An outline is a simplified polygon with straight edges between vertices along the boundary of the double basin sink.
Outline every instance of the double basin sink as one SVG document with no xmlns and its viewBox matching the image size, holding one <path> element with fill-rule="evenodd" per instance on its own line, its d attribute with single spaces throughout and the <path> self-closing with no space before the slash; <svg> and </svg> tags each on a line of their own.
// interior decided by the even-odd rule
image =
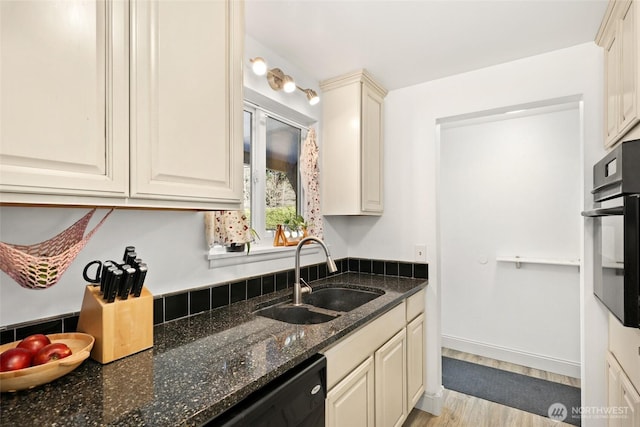
<svg viewBox="0 0 640 427">
<path fill-rule="evenodd" d="M 330 321 L 345 313 L 353 310 L 383 295 L 384 291 L 369 288 L 363 289 L 356 289 L 339 285 L 315 290 L 302 296 L 302 305 L 296 307 L 290 302 L 278 303 L 256 311 L 257 315 L 293 324 L 316 324 Z"/>
</svg>

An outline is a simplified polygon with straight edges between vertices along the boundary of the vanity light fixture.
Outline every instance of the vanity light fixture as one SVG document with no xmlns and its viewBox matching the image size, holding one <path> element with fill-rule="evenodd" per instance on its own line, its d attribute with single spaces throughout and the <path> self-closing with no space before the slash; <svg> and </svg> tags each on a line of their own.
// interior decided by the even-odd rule
<svg viewBox="0 0 640 427">
<path fill-rule="evenodd" d="M 265 60 L 261 57 L 256 57 L 249 60 L 251 61 L 253 73 L 260 76 L 265 75 L 271 88 L 276 91 L 282 90 L 287 93 L 292 93 L 297 89 L 305 93 L 310 105 L 316 105 L 320 99 L 316 92 L 311 88 L 304 89 L 296 85 L 295 81 L 290 75 L 286 75 L 281 69 L 277 68 L 269 69 Z"/>
</svg>

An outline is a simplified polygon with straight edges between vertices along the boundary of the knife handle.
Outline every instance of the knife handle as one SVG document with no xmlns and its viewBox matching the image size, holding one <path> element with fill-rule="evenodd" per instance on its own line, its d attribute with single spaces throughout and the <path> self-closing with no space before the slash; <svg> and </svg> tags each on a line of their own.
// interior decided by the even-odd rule
<svg viewBox="0 0 640 427">
<path fill-rule="evenodd" d="M 133 246 L 126 246 L 124 252 L 123 258 L 122 258 L 126 263 L 127 259 L 127 254 L 131 252 L 135 252 L 135 247 Z"/>
<path fill-rule="evenodd" d="M 105 286 L 107 281 L 108 273 L 108 268 L 113 267 L 113 263 L 110 261 L 105 261 L 102 266 L 102 268 L 100 276 L 100 291 L 103 295 L 105 291 Z"/>
<path fill-rule="evenodd" d="M 116 296 L 118 297 L 122 295 L 125 285 L 126 287 L 126 282 L 128 277 L 127 275 L 127 271 L 131 266 L 125 263 L 118 266 L 118 268 L 122 270 L 123 271 L 123 275 L 122 279 L 119 284 L 118 288 L 116 292 Z"/>
<path fill-rule="evenodd" d="M 130 265 L 134 265 L 135 260 L 137 257 L 137 253 L 135 252 L 130 252 L 126 253 L 124 260 L 126 264 Z"/>
<path fill-rule="evenodd" d="M 146 268 L 146 263 L 143 262 L 141 258 L 135 258 L 132 264 L 131 264 L 136 270 L 135 276 L 132 287 L 130 290 L 130 294 L 133 295 L 136 291 L 140 276 L 140 266 L 145 266 Z"/>
<path fill-rule="evenodd" d="M 137 268 L 136 277 L 134 285 L 132 292 L 134 297 L 140 297 L 144 282 L 148 269 L 147 265 L 144 263 L 140 263 Z"/>
<path fill-rule="evenodd" d="M 112 265 L 112 266 L 107 269 L 105 276 L 105 283 L 103 293 L 103 299 L 106 303 L 110 294 L 111 289 L 113 280 L 113 273 L 117 268 L 118 267 Z"/>
<path fill-rule="evenodd" d="M 107 303 L 111 303 L 114 302 L 122 280 L 124 274 L 122 270 L 116 269 L 112 274 L 111 289 L 110 287 Z"/>
<path fill-rule="evenodd" d="M 133 286 L 135 278 L 136 273 L 136 269 L 132 267 L 129 267 L 123 270 L 124 274 L 124 278 L 122 281 L 122 285 L 119 291 L 119 297 L 125 300 L 127 299 Z"/>
</svg>

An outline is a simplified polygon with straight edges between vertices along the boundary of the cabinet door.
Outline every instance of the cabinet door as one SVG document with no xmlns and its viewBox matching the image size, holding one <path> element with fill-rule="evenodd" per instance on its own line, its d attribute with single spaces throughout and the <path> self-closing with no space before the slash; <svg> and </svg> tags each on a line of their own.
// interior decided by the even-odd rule
<svg viewBox="0 0 640 427">
<path fill-rule="evenodd" d="M 364 213 L 382 213 L 383 209 L 383 132 L 382 127 L 383 123 L 383 99 L 363 83 L 362 95 L 361 164 L 361 208 Z"/>
<path fill-rule="evenodd" d="M 619 74 L 620 54 L 620 50 L 617 26 L 616 26 L 605 41 L 604 50 L 605 78 L 605 146 L 611 146 L 617 140 L 618 132 L 618 122 L 620 103 L 620 79 Z"/>
<path fill-rule="evenodd" d="M 40 202 L 31 194 L 108 196 L 125 196 L 128 188 L 128 40 L 128 4 L 121 1 L 59 0 L 0 1 L 0 154 L 0 188 L 3 202 L 19 201 Z"/>
<path fill-rule="evenodd" d="M 407 386 L 406 379 L 407 375 L 406 360 L 406 329 L 404 328 L 392 338 L 375 353 L 375 405 L 376 427 L 400 427 L 407 416 Z"/>
<path fill-rule="evenodd" d="M 371 356 L 366 360 L 328 392 L 326 400 L 326 427 L 373 427 L 375 422 L 374 417 L 374 364 L 373 357 Z"/>
<path fill-rule="evenodd" d="M 621 391 L 620 378 L 621 368 L 613 355 L 609 352 L 606 359 L 607 394 L 608 407 L 612 407 L 619 408 L 621 405 Z M 608 427 L 620 427 L 620 419 L 616 418 L 610 418 L 608 421 Z"/>
<path fill-rule="evenodd" d="M 407 388 L 408 392 L 407 397 L 407 414 L 412 410 L 420 398 L 424 389 L 424 369 L 425 365 L 424 350 L 424 315 L 420 315 L 407 325 Z"/>
<path fill-rule="evenodd" d="M 634 8 L 636 7 L 634 2 L 629 2 L 622 14 L 619 26 L 620 54 L 620 112 L 618 122 L 618 133 L 624 133 L 638 122 L 637 105 L 637 100 L 638 82 L 636 81 L 638 73 L 637 66 L 637 53 L 638 51 L 636 27 Z"/>
<path fill-rule="evenodd" d="M 231 0 L 169 0 L 133 1 L 132 36 L 131 102 L 132 108 L 131 146 L 132 163 L 131 196 L 136 198 L 187 201 L 211 203 L 211 207 L 239 208 L 242 197 L 242 92 L 243 2 Z"/>
<path fill-rule="evenodd" d="M 620 379 L 620 402 L 626 413 L 620 418 L 620 427 L 636 427 L 640 425 L 640 396 L 626 376 L 624 374 L 623 370 Z"/>
</svg>

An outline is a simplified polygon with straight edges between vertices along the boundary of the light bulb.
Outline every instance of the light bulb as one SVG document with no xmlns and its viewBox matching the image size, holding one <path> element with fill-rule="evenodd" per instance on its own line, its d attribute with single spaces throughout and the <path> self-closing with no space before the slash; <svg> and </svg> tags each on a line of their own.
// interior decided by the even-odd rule
<svg viewBox="0 0 640 427">
<path fill-rule="evenodd" d="M 287 93 L 291 93 L 295 91 L 296 89 L 296 85 L 292 77 L 287 75 L 285 75 L 283 81 L 283 90 Z"/>
<path fill-rule="evenodd" d="M 316 105 L 320 100 L 317 94 L 314 90 L 310 89 L 306 89 L 305 92 L 306 94 L 310 105 Z"/>
<path fill-rule="evenodd" d="M 266 74 L 267 70 L 267 66 L 266 62 L 263 58 L 259 57 L 255 58 L 251 60 L 252 64 L 252 69 L 255 74 L 261 76 Z"/>
</svg>

